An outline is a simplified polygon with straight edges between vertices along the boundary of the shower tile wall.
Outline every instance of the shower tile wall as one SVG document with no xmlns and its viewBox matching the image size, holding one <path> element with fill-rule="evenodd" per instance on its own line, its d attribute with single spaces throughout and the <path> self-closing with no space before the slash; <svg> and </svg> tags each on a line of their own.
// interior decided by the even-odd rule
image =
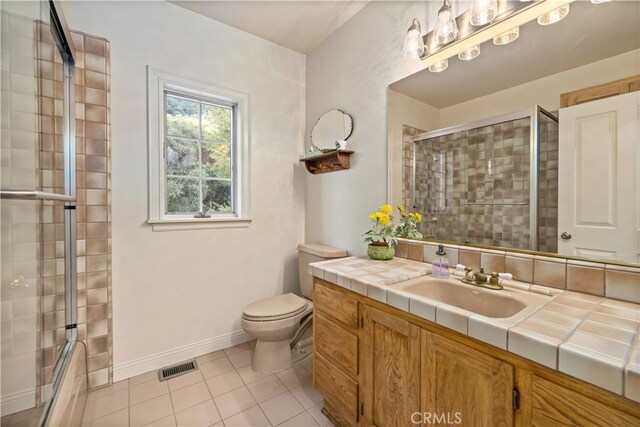
<svg viewBox="0 0 640 427">
<path fill-rule="evenodd" d="M 558 141 L 559 134 L 558 122 L 541 113 L 540 118 L 539 176 L 538 213 L 538 250 L 545 252 L 557 253 L 558 223 Z"/>
<path fill-rule="evenodd" d="M 403 125 L 402 152 L 403 150 L 402 165 L 403 169 L 402 174 L 403 178 L 402 197 L 402 204 L 406 207 L 412 207 L 413 203 L 414 183 L 412 177 L 413 177 L 414 159 L 414 145 L 413 138 L 424 131 L 407 125 Z"/>
<path fill-rule="evenodd" d="M 529 247 L 529 151 L 530 119 L 526 118 L 416 142 L 415 147 L 416 174 L 415 179 L 416 210 L 423 212 L 425 220 L 421 224 L 421 231 L 428 238 L 525 249 Z"/>
<path fill-rule="evenodd" d="M 76 51 L 76 80 L 77 208 L 77 265 L 78 337 L 87 343 L 89 382 L 91 388 L 107 384 L 112 380 L 111 276 L 110 147 L 110 108 L 109 101 L 110 77 L 109 42 L 103 39 L 77 32 L 71 32 Z M 37 48 L 37 59 L 41 188 L 45 191 L 63 192 L 63 129 L 62 112 L 63 68 L 47 24 L 38 23 L 36 31 L 39 41 Z M 43 347 L 40 377 L 40 385 L 46 385 L 50 381 L 58 347 L 65 342 L 64 317 L 64 267 L 63 210 L 45 203 L 42 209 L 44 261 L 43 276 Z"/>
</svg>

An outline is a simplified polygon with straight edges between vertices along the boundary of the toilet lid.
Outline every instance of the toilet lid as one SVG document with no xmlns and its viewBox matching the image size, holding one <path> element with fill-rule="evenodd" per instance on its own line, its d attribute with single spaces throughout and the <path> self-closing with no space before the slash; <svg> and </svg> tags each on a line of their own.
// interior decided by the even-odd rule
<svg viewBox="0 0 640 427">
<path fill-rule="evenodd" d="M 289 292 L 288 294 L 280 295 L 259 300 L 248 305 L 244 308 L 243 315 L 246 319 L 267 320 L 275 320 L 294 316 L 305 310 L 308 304 L 307 300 Z"/>
</svg>

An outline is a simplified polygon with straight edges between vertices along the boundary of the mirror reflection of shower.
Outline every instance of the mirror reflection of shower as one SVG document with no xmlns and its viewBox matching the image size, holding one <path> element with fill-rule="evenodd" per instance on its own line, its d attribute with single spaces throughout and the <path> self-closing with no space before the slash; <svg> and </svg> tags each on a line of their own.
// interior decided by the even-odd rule
<svg viewBox="0 0 640 427">
<path fill-rule="evenodd" d="M 426 238 L 475 244 L 550 251 L 555 251 L 557 236 L 557 168 L 558 132 L 557 119 L 551 114 L 537 107 L 527 111 L 478 122 L 420 134 L 414 137 L 412 183 L 404 186 L 413 189 L 412 206 L 423 214 L 425 221 L 419 225 Z M 531 163 L 539 165 L 531 169 Z"/>
</svg>

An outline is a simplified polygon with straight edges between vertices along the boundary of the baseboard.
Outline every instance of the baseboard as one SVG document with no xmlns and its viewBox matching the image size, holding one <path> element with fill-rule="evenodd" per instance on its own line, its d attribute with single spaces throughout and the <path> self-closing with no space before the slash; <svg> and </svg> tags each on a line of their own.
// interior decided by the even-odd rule
<svg viewBox="0 0 640 427">
<path fill-rule="evenodd" d="M 121 364 L 115 365 L 113 369 L 113 378 L 114 382 L 120 381 L 129 378 L 173 364 L 251 340 L 252 338 L 241 330 L 199 342 L 180 347 Z"/>
<path fill-rule="evenodd" d="M 3 416 L 11 414 L 35 407 L 36 401 L 36 389 L 35 388 L 7 395 L 3 395 L 0 400 L 0 412 Z"/>
</svg>

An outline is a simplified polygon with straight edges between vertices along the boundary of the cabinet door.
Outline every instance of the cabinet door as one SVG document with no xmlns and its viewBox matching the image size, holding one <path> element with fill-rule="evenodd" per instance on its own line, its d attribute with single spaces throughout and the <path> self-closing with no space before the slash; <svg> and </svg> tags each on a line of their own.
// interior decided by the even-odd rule
<svg viewBox="0 0 640 427">
<path fill-rule="evenodd" d="M 364 326 L 360 350 L 362 365 L 360 380 L 363 389 L 363 398 L 361 409 L 363 416 L 362 425 L 382 427 L 414 426 L 411 420 L 412 413 L 420 412 L 420 390 L 419 386 L 420 358 L 420 327 L 378 309 L 364 305 Z"/>
<path fill-rule="evenodd" d="M 512 394 L 514 383 L 512 365 L 471 349 L 453 340 L 422 330 L 422 360 L 421 373 L 423 425 L 441 425 L 452 424 L 475 427 L 486 426 L 513 426 Z"/>
<path fill-rule="evenodd" d="M 533 375 L 531 381 L 531 408 L 523 408 L 531 412 L 526 424 L 531 426 L 540 427 L 572 426 L 579 425 L 604 426 L 625 426 L 640 425 L 637 415 L 640 411 L 636 410 L 635 415 L 624 412 L 577 391 L 549 381 L 537 376 Z"/>
</svg>

